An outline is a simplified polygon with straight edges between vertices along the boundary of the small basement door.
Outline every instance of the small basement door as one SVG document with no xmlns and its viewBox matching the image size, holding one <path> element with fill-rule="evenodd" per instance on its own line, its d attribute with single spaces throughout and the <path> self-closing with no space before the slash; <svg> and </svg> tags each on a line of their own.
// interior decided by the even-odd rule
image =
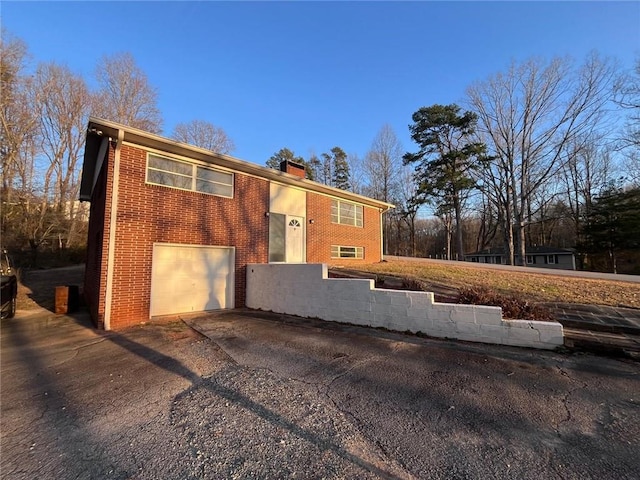
<svg viewBox="0 0 640 480">
<path fill-rule="evenodd" d="M 219 247 L 167 244 L 153 244 L 150 317 L 156 316 L 230 308 L 234 308 L 234 278 L 235 250 L 231 247 Z"/>
</svg>

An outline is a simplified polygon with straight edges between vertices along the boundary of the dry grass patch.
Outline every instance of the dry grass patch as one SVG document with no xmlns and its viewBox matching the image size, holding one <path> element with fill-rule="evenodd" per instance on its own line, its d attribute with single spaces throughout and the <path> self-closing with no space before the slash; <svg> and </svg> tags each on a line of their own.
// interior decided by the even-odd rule
<svg viewBox="0 0 640 480">
<path fill-rule="evenodd" d="M 75 266 L 42 270 L 20 270 L 18 276 L 19 280 L 17 302 L 17 308 L 20 310 L 32 310 L 40 308 L 45 308 L 53 312 L 55 300 L 55 286 L 75 285 L 82 286 L 84 277 L 84 265 Z"/>
<path fill-rule="evenodd" d="M 640 284 L 614 281 L 589 279 L 563 276 L 498 270 L 489 268 L 463 266 L 411 261 L 407 262 L 393 260 L 382 263 L 358 266 L 359 270 L 381 275 L 390 275 L 422 281 L 425 285 L 445 285 L 460 290 L 466 288 L 490 289 L 502 295 L 523 297 L 532 302 L 554 302 L 592 304 L 640 308 Z"/>
</svg>

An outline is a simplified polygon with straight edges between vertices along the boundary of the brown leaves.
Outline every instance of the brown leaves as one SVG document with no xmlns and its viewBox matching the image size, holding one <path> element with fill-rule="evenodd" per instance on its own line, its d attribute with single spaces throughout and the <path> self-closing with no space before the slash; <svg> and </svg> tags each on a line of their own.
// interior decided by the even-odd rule
<svg viewBox="0 0 640 480">
<path fill-rule="evenodd" d="M 414 261 L 407 262 L 397 261 L 390 261 L 382 263 L 362 266 L 358 269 L 374 273 L 413 277 L 426 284 L 445 284 L 456 289 L 473 288 L 487 288 L 501 295 L 517 297 L 530 302 L 559 302 L 606 305 L 640 308 L 640 284 L 634 283 L 563 276 L 561 272 L 554 274 L 544 274 L 492 269 L 460 264 L 451 265 Z"/>
</svg>

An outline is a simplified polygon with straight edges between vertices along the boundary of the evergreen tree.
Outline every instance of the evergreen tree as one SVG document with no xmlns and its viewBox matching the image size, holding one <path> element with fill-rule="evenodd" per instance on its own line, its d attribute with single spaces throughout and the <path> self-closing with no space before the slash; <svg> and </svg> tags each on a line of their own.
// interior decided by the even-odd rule
<svg viewBox="0 0 640 480">
<path fill-rule="evenodd" d="M 413 114 L 414 124 L 409 126 L 412 138 L 420 148 L 417 153 L 408 153 L 403 156 L 405 164 L 413 163 L 417 164 L 415 178 L 418 184 L 417 198 L 422 198 L 423 203 L 432 202 L 437 209 L 446 205 L 452 208 L 455 217 L 456 239 L 456 248 L 459 260 L 463 259 L 462 205 L 466 192 L 475 187 L 471 172 L 479 166 L 486 150 L 485 144 L 472 141 L 477 118 L 473 112 L 466 112 L 461 115 L 459 106 L 454 104 L 446 106 L 436 105 L 421 108 Z"/>
<path fill-rule="evenodd" d="M 326 153 L 322 153 L 321 156 L 322 158 L 320 168 L 320 175 L 318 181 L 327 185 L 331 185 L 332 177 L 332 156 Z"/>
<path fill-rule="evenodd" d="M 264 164 L 268 167 L 276 170 L 280 170 L 280 166 L 283 161 L 287 161 L 299 164 L 305 166 L 305 175 L 307 179 L 315 180 L 315 174 L 313 166 L 309 162 L 305 161 L 303 157 L 295 155 L 292 151 L 287 148 L 282 148 L 268 159 Z"/>
<path fill-rule="evenodd" d="M 318 180 L 321 176 L 320 171 L 321 173 L 321 162 L 319 158 L 315 154 L 311 154 L 311 155 L 307 163 L 309 174 L 308 178 L 311 180 Z"/>
<path fill-rule="evenodd" d="M 583 231 L 585 242 L 580 247 L 586 253 L 607 253 L 610 260 L 610 266 L 613 273 L 617 273 L 617 257 L 621 250 L 640 248 L 640 187 L 624 191 L 611 188 L 595 199 L 584 224 Z"/>
<path fill-rule="evenodd" d="M 279 170 L 282 161 L 290 161 L 296 163 L 302 164 L 304 161 L 302 157 L 297 157 L 292 151 L 287 148 L 282 148 L 277 152 L 270 157 L 266 162 L 266 166 L 273 169 Z"/>
<path fill-rule="evenodd" d="M 332 167 L 331 185 L 342 190 L 351 190 L 350 175 L 350 171 L 346 153 L 339 147 L 335 147 L 331 149 Z"/>
</svg>

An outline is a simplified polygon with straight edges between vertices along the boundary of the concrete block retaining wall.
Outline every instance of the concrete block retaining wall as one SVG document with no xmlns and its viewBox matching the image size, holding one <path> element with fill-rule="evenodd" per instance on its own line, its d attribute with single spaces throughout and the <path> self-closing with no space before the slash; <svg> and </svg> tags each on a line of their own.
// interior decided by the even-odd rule
<svg viewBox="0 0 640 480">
<path fill-rule="evenodd" d="M 433 293 L 382 289 L 374 288 L 374 280 L 358 279 L 329 279 L 326 264 L 247 264 L 246 307 L 280 313 L 373 327 L 382 327 L 396 331 L 421 332 L 430 336 L 477 342 L 548 349 L 553 349 L 564 344 L 562 325 L 558 323 L 520 320 L 502 320 L 500 307 L 438 303 L 434 301 Z"/>
</svg>

